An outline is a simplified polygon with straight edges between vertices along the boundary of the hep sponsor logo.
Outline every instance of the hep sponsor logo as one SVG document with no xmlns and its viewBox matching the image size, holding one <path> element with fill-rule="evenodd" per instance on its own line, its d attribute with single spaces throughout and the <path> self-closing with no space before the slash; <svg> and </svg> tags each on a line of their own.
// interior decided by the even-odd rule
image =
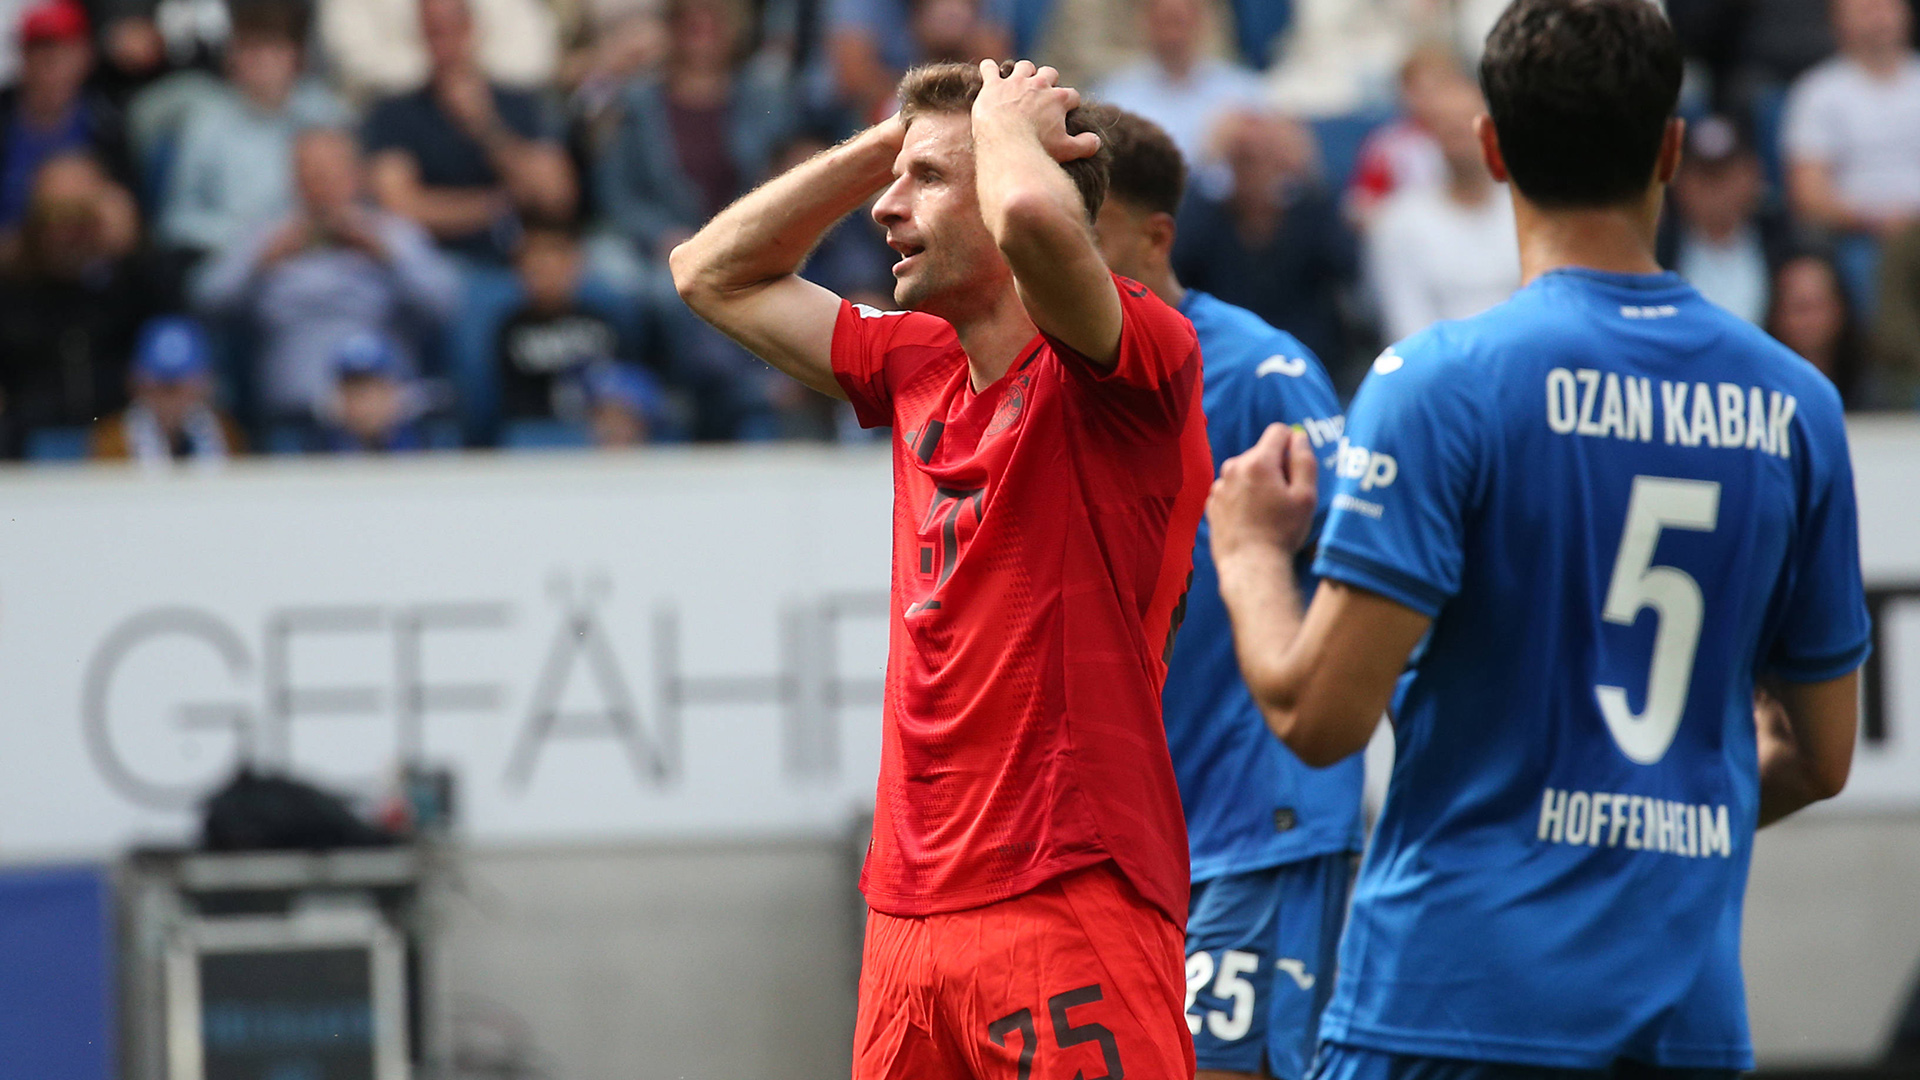
<svg viewBox="0 0 1920 1080">
<path fill-rule="evenodd" d="M 1390 486 L 1397 477 L 1398 469 L 1397 461 L 1393 456 L 1373 451 L 1365 447 L 1351 444 L 1347 438 L 1342 436 L 1336 458 L 1335 474 L 1342 478 L 1360 480 L 1360 491 L 1369 491 Z"/>
</svg>

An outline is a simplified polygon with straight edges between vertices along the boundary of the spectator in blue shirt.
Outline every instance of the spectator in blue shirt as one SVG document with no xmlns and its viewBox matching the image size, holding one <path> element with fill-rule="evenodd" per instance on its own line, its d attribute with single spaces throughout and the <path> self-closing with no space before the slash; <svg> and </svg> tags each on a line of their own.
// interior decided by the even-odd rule
<svg viewBox="0 0 1920 1080">
<path fill-rule="evenodd" d="M 57 156 L 78 151 L 95 158 L 112 181 L 131 191 L 132 170 L 120 115 L 104 98 L 85 89 L 95 63 L 90 24 L 84 9 L 74 0 L 49 0 L 27 10 L 18 24 L 21 59 L 19 83 L 0 92 L 0 233 L 10 235 L 19 227 L 39 168 Z"/>
</svg>

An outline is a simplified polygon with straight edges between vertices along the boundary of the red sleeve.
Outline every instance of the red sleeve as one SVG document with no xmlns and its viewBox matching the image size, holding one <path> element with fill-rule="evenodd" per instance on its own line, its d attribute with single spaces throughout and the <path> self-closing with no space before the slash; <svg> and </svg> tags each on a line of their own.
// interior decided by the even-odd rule
<svg viewBox="0 0 1920 1080">
<path fill-rule="evenodd" d="M 912 346 L 911 356 L 917 358 L 925 355 L 927 346 L 954 337 L 951 326 L 937 317 L 911 312 L 889 312 L 843 300 L 833 335 L 830 352 L 834 377 L 847 394 L 862 428 L 889 426 L 893 423 L 893 390 L 904 377 L 902 347 Z"/>
<path fill-rule="evenodd" d="M 1048 341 L 1069 368 L 1092 385 L 1093 391 L 1118 407 L 1147 419 L 1159 418 L 1175 428 L 1182 424 L 1191 400 L 1192 387 L 1200 372 L 1200 352 L 1192 324 L 1142 284 L 1116 274 L 1112 277 L 1122 304 L 1122 327 L 1115 363 L 1110 367 L 1096 364 L 1049 335 Z"/>
</svg>

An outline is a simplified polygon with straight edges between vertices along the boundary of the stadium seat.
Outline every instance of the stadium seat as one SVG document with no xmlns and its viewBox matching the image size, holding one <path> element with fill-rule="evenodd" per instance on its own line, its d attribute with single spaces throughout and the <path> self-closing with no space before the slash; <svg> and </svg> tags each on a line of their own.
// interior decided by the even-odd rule
<svg viewBox="0 0 1920 1080">
<path fill-rule="evenodd" d="M 465 444 L 460 423 L 452 418 L 434 417 L 421 421 L 422 432 L 428 449 L 439 451 L 444 450 L 460 450 Z"/>
<path fill-rule="evenodd" d="M 305 426 L 281 423 L 269 426 L 260 447 L 266 453 L 276 455 L 294 455 L 306 453 L 309 448 L 309 436 Z"/>
<path fill-rule="evenodd" d="M 567 450 L 588 448 L 591 444 L 590 432 L 582 425 L 553 420 L 511 420 L 504 425 L 501 438 L 501 448 L 513 450 Z"/>
<path fill-rule="evenodd" d="M 26 441 L 26 456 L 31 461 L 45 463 L 73 462 L 85 459 L 88 451 L 89 428 L 76 426 L 35 429 L 27 434 Z"/>
</svg>

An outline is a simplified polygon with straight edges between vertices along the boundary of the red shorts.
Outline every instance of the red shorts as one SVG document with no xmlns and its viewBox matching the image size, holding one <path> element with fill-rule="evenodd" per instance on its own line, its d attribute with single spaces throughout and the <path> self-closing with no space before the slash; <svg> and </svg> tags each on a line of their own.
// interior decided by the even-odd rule
<svg viewBox="0 0 1920 1080">
<path fill-rule="evenodd" d="M 1190 1080 L 1196 1063 L 1185 1011 L 1184 937 L 1165 914 L 1142 898 L 1110 860 L 1069 874 L 1020 896 L 971 910 L 905 919 L 871 911 L 867 923 L 852 1075 L 857 1080 Z"/>
</svg>

